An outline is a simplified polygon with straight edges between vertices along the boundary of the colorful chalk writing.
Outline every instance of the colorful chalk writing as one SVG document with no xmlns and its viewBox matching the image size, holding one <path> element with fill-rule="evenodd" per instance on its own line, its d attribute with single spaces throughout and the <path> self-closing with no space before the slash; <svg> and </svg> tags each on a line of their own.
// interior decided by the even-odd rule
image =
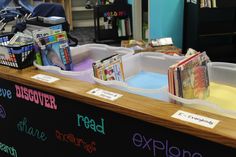
<svg viewBox="0 0 236 157">
<path fill-rule="evenodd" d="M 47 137 L 46 134 L 42 131 L 37 130 L 39 129 L 35 129 L 32 127 L 27 126 L 27 118 L 24 117 L 22 121 L 20 121 L 17 123 L 17 127 L 18 131 L 28 134 L 30 136 L 34 137 L 39 140 L 44 141 L 48 140 L 47 139 Z"/>
<path fill-rule="evenodd" d="M 89 143 L 85 142 L 82 138 L 75 137 L 75 135 L 70 133 L 66 134 L 59 132 L 61 131 L 56 130 L 56 139 L 58 139 L 60 141 L 74 144 L 76 146 L 82 148 L 86 151 L 91 154 L 95 152 L 96 152 L 96 143 L 93 141 Z"/>
<path fill-rule="evenodd" d="M 8 99 L 12 99 L 12 94 L 11 90 L 3 88 L 0 88 L 0 97 L 7 98 Z"/>
<path fill-rule="evenodd" d="M 140 133 L 134 133 L 133 136 L 132 141 L 135 146 L 141 149 L 149 151 L 152 151 L 154 157 L 156 156 L 160 156 L 159 152 L 160 153 L 163 154 L 164 152 L 166 157 L 202 157 L 202 154 L 201 154 L 197 152 L 192 153 L 189 151 L 182 148 L 180 148 L 176 146 L 172 146 L 168 140 L 162 140 L 154 139 L 147 137 L 146 137 Z"/>
<path fill-rule="evenodd" d="M 17 157 L 17 152 L 14 148 L 14 147 L 7 146 L 7 145 L 0 142 L 0 151 L 4 152 L 11 155 L 11 156 L 16 157 Z"/>
<path fill-rule="evenodd" d="M 95 122 L 96 121 L 91 118 L 86 117 L 88 116 L 83 116 L 79 114 L 77 114 L 78 125 L 79 127 L 83 126 L 87 129 L 90 129 L 94 131 L 95 132 L 97 132 L 105 135 L 104 126 L 104 120 L 105 119 L 101 118 L 101 123 L 100 125 L 95 123 Z"/>
<path fill-rule="evenodd" d="M 0 105 L 0 118 L 4 119 L 5 117 L 6 119 L 6 113 L 2 105 Z"/>
<path fill-rule="evenodd" d="M 38 104 L 39 104 L 47 108 L 48 108 L 52 109 L 57 110 L 57 106 L 55 101 L 55 97 L 51 95 L 41 92 L 36 90 L 30 89 L 29 88 L 17 85 L 15 85 L 16 93 L 16 97 L 28 101 Z"/>
</svg>

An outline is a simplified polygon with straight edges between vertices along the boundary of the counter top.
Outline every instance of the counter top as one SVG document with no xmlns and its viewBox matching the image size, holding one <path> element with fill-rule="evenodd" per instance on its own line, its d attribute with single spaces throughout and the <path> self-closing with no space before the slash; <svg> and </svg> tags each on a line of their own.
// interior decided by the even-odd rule
<svg viewBox="0 0 236 157">
<path fill-rule="evenodd" d="M 104 109 L 128 116 L 135 118 L 154 124 L 158 125 L 195 136 L 205 139 L 231 147 L 236 148 L 236 119 L 232 119 L 227 117 L 222 116 L 213 114 L 199 110 L 194 109 L 171 103 L 164 102 L 133 94 L 107 87 L 80 81 L 74 79 L 68 78 L 38 70 L 34 67 L 30 67 L 22 70 L 13 69 L 5 66 L 0 66 L 0 78 L 23 84 L 29 86 L 65 97 L 75 100 Z M 170 117 L 179 110 L 184 111 L 215 119 L 220 121 L 213 129 L 190 123 Z M 122 97 L 114 101 L 111 101 L 88 94 L 87 92 L 95 88 L 99 88 L 124 95 Z M 30 78 L 35 75 L 38 74 L 43 74 L 53 76 L 61 79 L 52 83 L 47 83 L 37 80 Z"/>
</svg>

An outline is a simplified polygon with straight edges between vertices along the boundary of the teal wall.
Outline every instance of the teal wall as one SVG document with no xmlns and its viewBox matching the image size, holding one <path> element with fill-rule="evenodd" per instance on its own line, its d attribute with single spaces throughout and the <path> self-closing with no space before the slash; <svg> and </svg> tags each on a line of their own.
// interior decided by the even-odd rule
<svg viewBox="0 0 236 157">
<path fill-rule="evenodd" d="M 172 37 L 174 43 L 177 47 L 182 48 L 183 28 L 183 16 L 184 4 L 184 0 L 150 0 L 150 10 L 151 8 L 150 17 L 150 38 L 153 39 L 164 37 Z M 128 0 L 129 3 L 132 4 L 134 0 Z"/>
<path fill-rule="evenodd" d="M 152 39 L 164 37 L 172 37 L 174 44 L 178 47 L 182 48 L 183 28 L 183 19 L 184 1 L 182 0 L 150 0 L 150 10 L 151 8 L 150 17 L 150 38 Z"/>
<path fill-rule="evenodd" d="M 134 0 L 128 0 L 128 3 L 131 4 L 132 4 Z"/>
</svg>

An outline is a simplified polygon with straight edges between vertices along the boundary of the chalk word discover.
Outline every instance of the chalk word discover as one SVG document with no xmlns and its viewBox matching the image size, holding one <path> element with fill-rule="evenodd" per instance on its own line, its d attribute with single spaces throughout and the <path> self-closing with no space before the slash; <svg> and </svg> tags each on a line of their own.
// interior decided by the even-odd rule
<svg viewBox="0 0 236 157">
<path fill-rule="evenodd" d="M 139 148 L 146 149 L 153 152 L 153 156 L 161 156 L 159 155 L 165 153 L 165 156 L 168 157 L 201 157 L 203 156 L 199 153 L 198 152 L 192 153 L 190 151 L 183 149 L 177 148 L 179 147 L 169 145 L 169 141 L 168 140 L 162 141 L 150 138 L 147 138 L 139 133 L 134 133 L 133 136 L 132 140 L 134 145 Z"/>
<path fill-rule="evenodd" d="M 15 85 L 16 93 L 16 97 L 19 98 L 23 99 L 27 101 L 33 102 L 34 103 L 39 104 L 47 108 L 48 108 L 52 109 L 57 110 L 57 106 L 55 102 L 55 97 L 51 95 L 44 93 L 41 92 L 36 90 L 30 89 L 29 88 L 17 85 Z"/>
<path fill-rule="evenodd" d="M 84 148 L 84 150 L 91 154 L 94 152 L 96 152 L 96 143 L 93 141 L 89 143 L 91 144 L 86 143 L 82 138 L 74 137 L 76 136 L 70 133 L 71 134 L 64 134 L 57 130 L 56 131 L 56 139 L 60 140 L 60 141 L 69 143 L 69 142 L 73 144 L 78 147 Z"/>
<path fill-rule="evenodd" d="M 78 126 L 81 127 L 81 122 L 84 122 L 82 123 L 85 128 L 87 129 L 91 129 L 95 132 L 98 132 L 105 135 L 104 126 L 104 120 L 105 119 L 101 118 L 101 123 L 100 125 L 95 123 L 95 121 L 91 118 L 90 120 L 87 116 L 83 116 L 79 114 L 77 114 L 78 122 Z"/>
<path fill-rule="evenodd" d="M 11 147 L 4 144 L 0 142 L 0 151 L 2 151 L 8 154 L 9 154 L 14 157 L 17 157 L 17 151 L 13 148 L 15 147 Z"/>
<path fill-rule="evenodd" d="M 8 99 L 12 99 L 12 94 L 11 90 L 3 88 L 0 88 L 0 97 L 7 98 Z"/>
<path fill-rule="evenodd" d="M 5 117 L 6 119 L 6 113 L 2 105 L 0 105 L 0 118 L 4 119 Z"/>
<path fill-rule="evenodd" d="M 45 141 L 47 140 L 47 136 L 46 135 L 43 131 L 39 131 L 38 129 L 33 129 L 35 128 L 29 127 L 27 125 L 27 118 L 24 117 L 22 121 L 20 121 L 17 123 L 17 127 L 18 131 L 23 132 L 38 139 L 38 140 Z"/>
</svg>

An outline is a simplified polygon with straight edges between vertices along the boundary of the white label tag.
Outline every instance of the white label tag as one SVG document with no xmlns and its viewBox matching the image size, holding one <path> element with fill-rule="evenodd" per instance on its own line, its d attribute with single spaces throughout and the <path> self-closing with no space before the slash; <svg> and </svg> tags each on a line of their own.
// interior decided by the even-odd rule
<svg viewBox="0 0 236 157">
<path fill-rule="evenodd" d="M 52 83 L 61 79 L 54 77 L 46 75 L 41 74 L 37 74 L 37 75 L 31 77 L 31 78 L 45 82 L 50 83 Z"/>
<path fill-rule="evenodd" d="M 116 93 L 112 92 L 97 88 L 96 88 L 94 89 L 93 89 L 87 92 L 89 94 L 99 97 L 113 101 L 123 96 L 123 95 Z"/>
<path fill-rule="evenodd" d="M 176 113 L 171 116 L 171 117 L 182 120 L 183 121 L 184 121 L 192 123 L 203 126 L 209 128 L 213 129 L 219 122 L 219 120 L 214 119 L 206 117 L 200 115 L 194 114 L 180 110 L 179 109 Z"/>
</svg>

